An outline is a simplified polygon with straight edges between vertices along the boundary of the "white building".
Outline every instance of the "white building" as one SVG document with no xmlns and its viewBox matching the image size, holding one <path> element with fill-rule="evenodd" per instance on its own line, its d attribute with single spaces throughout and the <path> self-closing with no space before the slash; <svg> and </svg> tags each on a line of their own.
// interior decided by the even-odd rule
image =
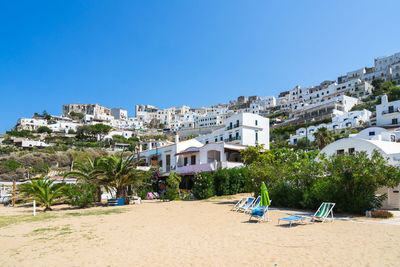
<svg viewBox="0 0 400 267">
<path fill-rule="evenodd" d="M 119 120 L 124 120 L 122 121 L 128 120 L 128 114 L 127 110 L 120 108 L 111 108 L 111 117 L 112 115 L 114 119 Z"/>
<path fill-rule="evenodd" d="M 293 145 L 297 143 L 297 141 L 303 138 L 307 137 L 310 142 L 314 142 L 315 138 L 313 134 L 318 131 L 319 128 L 326 127 L 330 131 L 338 130 L 348 128 L 360 127 L 365 123 L 369 122 L 372 112 L 365 110 L 347 112 L 340 115 L 334 116 L 331 123 L 321 124 L 314 126 L 310 126 L 306 128 L 303 127 L 296 130 L 296 134 L 290 136 L 289 143 Z"/>
<path fill-rule="evenodd" d="M 154 147 L 154 143 L 147 144 L 147 150 L 140 153 L 141 157 L 145 159 L 147 164 L 153 166 L 157 165 L 161 166 L 161 171 L 166 174 L 172 171 L 187 174 L 202 171 L 214 171 L 219 168 L 230 168 L 242 165 L 239 150 L 258 144 L 263 144 L 266 149 L 269 149 L 269 120 L 258 115 L 246 113 L 240 113 L 229 117 L 224 127 L 213 132 L 211 134 L 200 136 L 196 138 L 184 141 L 179 141 L 179 136 L 175 135 L 175 144 L 165 144 Z"/>
<path fill-rule="evenodd" d="M 43 126 L 47 126 L 47 120 L 43 118 L 20 118 L 17 122 L 16 126 L 13 128 L 18 131 L 25 130 L 33 131 L 38 129 L 38 128 Z"/>
<path fill-rule="evenodd" d="M 215 142 L 234 142 L 232 143 L 248 146 L 253 146 L 257 144 L 263 144 L 267 150 L 269 147 L 269 119 L 260 116 L 256 114 L 248 113 L 241 113 L 230 116 L 225 123 L 225 127 L 214 131 L 211 133 L 206 135 L 202 135 L 196 138 L 199 141 L 204 144 Z"/>
<path fill-rule="evenodd" d="M 376 125 L 379 126 L 399 126 L 400 124 L 400 100 L 390 102 L 389 103 L 387 95 L 383 95 L 381 98 L 381 104 L 377 105 L 376 108 Z"/>
<path fill-rule="evenodd" d="M 15 145 L 24 149 L 35 148 L 45 148 L 51 146 L 51 145 L 39 140 L 31 140 L 25 139 L 17 138 L 13 141 Z"/>
<path fill-rule="evenodd" d="M 48 124 L 47 127 L 51 129 L 54 132 L 62 132 L 69 133 L 67 132 L 72 131 L 76 132 L 77 128 L 78 127 L 82 125 L 82 123 L 78 123 L 71 121 L 58 121 L 52 124 Z"/>
</svg>

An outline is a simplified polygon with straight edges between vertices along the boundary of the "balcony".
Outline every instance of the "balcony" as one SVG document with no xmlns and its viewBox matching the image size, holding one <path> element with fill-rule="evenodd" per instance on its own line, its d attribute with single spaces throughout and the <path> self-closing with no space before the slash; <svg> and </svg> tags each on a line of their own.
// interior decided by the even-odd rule
<svg viewBox="0 0 400 267">
<path fill-rule="evenodd" d="M 392 114 L 396 114 L 400 112 L 400 109 L 399 108 L 395 110 L 386 110 L 382 111 L 382 115 Z"/>
<path fill-rule="evenodd" d="M 228 130 L 229 130 L 240 127 L 240 124 L 238 123 L 234 124 L 231 126 L 229 126 L 225 129 Z"/>
<path fill-rule="evenodd" d="M 233 137 L 224 139 L 224 142 L 230 142 L 238 140 L 241 140 L 241 136 L 237 136 L 239 137 Z"/>
</svg>

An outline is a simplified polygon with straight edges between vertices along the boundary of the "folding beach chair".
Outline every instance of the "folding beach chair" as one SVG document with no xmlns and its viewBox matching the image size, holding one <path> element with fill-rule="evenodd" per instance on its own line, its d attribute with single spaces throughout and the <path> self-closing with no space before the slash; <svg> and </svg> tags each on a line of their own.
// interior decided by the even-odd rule
<svg viewBox="0 0 400 267">
<path fill-rule="evenodd" d="M 269 221 L 269 206 L 262 206 L 264 207 L 259 207 L 252 210 L 250 214 L 249 220 L 250 222 L 253 217 L 256 218 L 258 220 L 258 224 L 261 221 Z M 263 213 L 259 214 L 260 210 Z"/>
<path fill-rule="evenodd" d="M 333 213 L 333 209 L 335 205 L 335 203 L 333 203 L 323 202 L 316 212 L 312 217 L 312 221 L 319 220 L 323 222 L 327 219 L 330 214 L 332 222 L 334 220 Z"/>
<path fill-rule="evenodd" d="M 253 197 L 249 197 L 243 206 L 237 208 L 239 209 L 235 210 L 239 212 L 241 211 L 246 212 L 252 205 L 255 200 L 255 198 Z"/>
<path fill-rule="evenodd" d="M 246 197 L 244 197 L 238 201 L 232 208 L 231 210 L 236 210 L 240 207 L 244 206 L 244 203 L 245 205 L 247 199 L 249 198 Z"/>
<path fill-rule="evenodd" d="M 258 196 L 256 200 L 253 203 L 248 209 L 246 212 L 247 213 L 251 213 L 252 211 L 253 210 L 260 207 L 261 197 L 262 196 Z"/>
</svg>

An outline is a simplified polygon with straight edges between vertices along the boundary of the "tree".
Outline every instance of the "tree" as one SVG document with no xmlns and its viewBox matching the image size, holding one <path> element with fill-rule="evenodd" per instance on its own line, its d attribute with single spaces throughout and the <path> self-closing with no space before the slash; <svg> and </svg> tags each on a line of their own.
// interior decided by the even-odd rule
<svg viewBox="0 0 400 267">
<path fill-rule="evenodd" d="M 316 133 L 314 133 L 315 140 L 314 142 L 315 144 L 320 150 L 330 143 L 334 141 L 334 139 L 326 127 L 320 127 Z"/>
<path fill-rule="evenodd" d="M 51 210 L 51 206 L 55 203 L 61 201 L 65 195 L 66 185 L 63 183 L 55 183 L 55 180 L 47 178 L 41 177 L 37 179 L 32 179 L 28 182 L 20 185 L 19 188 L 19 192 L 28 197 L 29 197 L 29 200 L 34 200 L 41 205 L 45 207 L 44 211 Z"/>
<path fill-rule="evenodd" d="M 77 127 L 77 137 L 80 139 L 88 139 L 94 141 L 98 140 L 101 141 L 104 139 L 105 135 L 106 135 L 111 131 L 112 127 L 108 125 L 103 124 L 99 123 L 101 124 L 89 125 L 84 125 Z"/>
<path fill-rule="evenodd" d="M 102 185 L 109 191 L 115 190 L 117 198 L 123 198 L 127 196 L 127 191 L 129 185 L 136 189 L 143 184 L 145 179 L 148 178 L 148 172 L 137 170 L 136 166 L 142 162 L 134 162 L 133 156 L 127 156 L 126 158 L 123 152 L 119 157 L 113 155 L 101 158 L 98 164 L 98 166 L 95 174 L 100 185 Z"/>
<path fill-rule="evenodd" d="M 175 200 L 179 198 L 179 185 L 181 181 L 181 177 L 178 174 L 174 173 L 170 173 L 166 180 L 167 186 L 166 198 L 172 201 L 173 200 Z"/>
<path fill-rule="evenodd" d="M 322 159 L 326 168 L 326 175 L 322 179 L 325 184 L 330 183 L 329 192 L 325 193 L 322 190 L 322 194 L 327 201 L 336 202 L 338 210 L 354 213 L 361 213 L 372 208 L 380 207 L 382 200 L 386 198 L 386 195 L 378 197 L 375 196 L 376 191 L 382 187 L 392 187 L 397 186 L 400 182 L 400 168 L 389 165 L 379 152 L 375 150 L 370 158 L 366 152 L 360 152 L 353 154 L 337 155 Z M 321 192 L 319 188 L 316 192 Z"/>
<path fill-rule="evenodd" d="M 74 165 L 74 171 L 66 172 L 68 173 L 64 174 L 64 178 L 74 176 L 72 177 L 77 177 L 82 181 L 80 182 L 91 184 L 95 186 L 96 186 L 97 196 L 98 196 L 97 200 L 101 202 L 101 191 L 100 182 L 98 179 L 98 173 L 99 165 L 101 158 L 95 158 L 93 161 L 89 156 L 86 163 L 78 162 L 77 161 Z"/>
<path fill-rule="evenodd" d="M 52 133 L 52 130 L 46 126 L 40 126 L 37 130 L 38 133 L 48 133 L 48 134 Z"/>
<path fill-rule="evenodd" d="M 101 123 L 99 124 L 91 125 L 90 128 L 92 132 L 92 134 L 96 136 L 101 142 L 104 139 L 105 135 L 106 135 L 111 131 L 112 127 L 108 125 L 102 124 Z"/>
</svg>

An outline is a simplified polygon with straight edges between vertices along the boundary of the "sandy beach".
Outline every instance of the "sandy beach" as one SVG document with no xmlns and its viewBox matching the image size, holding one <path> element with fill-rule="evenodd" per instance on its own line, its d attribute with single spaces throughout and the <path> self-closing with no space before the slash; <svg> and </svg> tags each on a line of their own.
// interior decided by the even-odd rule
<svg viewBox="0 0 400 267">
<path fill-rule="evenodd" d="M 248 223 L 248 216 L 230 211 L 234 199 L 216 199 L 205 201 L 183 201 L 167 202 L 151 201 L 136 205 L 126 206 L 122 208 L 100 207 L 82 210 L 71 210 L 58 207 L 45 215 L 54 217 L 44 220 L 13 223 L 0 228 L 1 256 L 1 266 L 182 266 L 344 266 L 397 266 L 400 261 L 400 226 L 343 221 L 337 220 L 332 223 L 314 223 L 289 227 L 277 225 L 277 219 L 288 214 L 274 209 L 270 213 L 271 222 L 259 223 Z M 0 207 L 0 215 L 30 214 L 29 208 L 14 208 Z"/>
</svg>

